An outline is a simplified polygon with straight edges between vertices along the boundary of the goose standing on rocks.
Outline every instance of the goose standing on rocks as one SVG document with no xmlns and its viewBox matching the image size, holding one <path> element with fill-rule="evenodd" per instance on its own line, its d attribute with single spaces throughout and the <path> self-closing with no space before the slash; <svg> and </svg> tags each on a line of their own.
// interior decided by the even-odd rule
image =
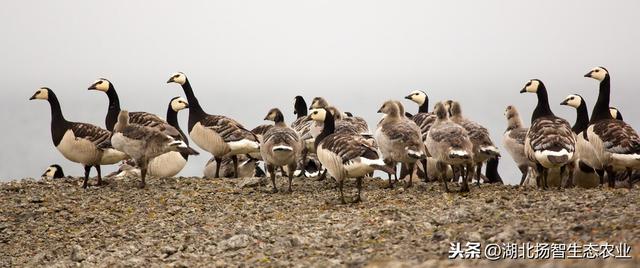
<svg viewBox="0 0 640 268">
<path fill-rule="evenodd" d="M 119 162 L 127 158 L 126 154 L 113 148 L 109 140 L 112 132 L 90 124 L 73 122 L 67 121 L 63 115 L 58 98 L 52 90 L 46 87 L 43 87 L 38 89 L 29 100 L 45 100 L 49 102 L 51 110 L 51 132 L 54 145 L 62 155 L 70 161 L 82 164 L 85 170 L 84 182 L 82 187 L 87 189 L 89 175 L 91 167 L 95 167 L 98 174 L 97 185 L 102 185 L 102 179 L 100 165 L 111 165 Z"/>
<path fill-rule="evenodd" d="M 533 93 L 537 95 L 538 102 L 536 107 L 533 112 L 531 120 L 531 126 L 527 134 L 525 142 L 525 153 L 529 159 L 535 163 L 538 173 L 536 182 L 539 187 L 548 188 L 548 177 L 549 169 L 560 169 L 560 175 L 561 181 L 564 176 L 565 170 L 569 167 L 569 176 L 573 175 L 573 169 L 570 164 L 574 161 L 576 146 L 576 137 L 567 121 L 554 115 L 549 105 L 547 89 L 543 83 L 537 79 L 529 80 L 519 93 Z M 558 185 L 562 188 L 562 182 Z"/>
<path fill-rule="evenodd" d="M 327 108 L 312 110 L 309 116 L 314 121 L 324 122 L 324 126 L 322 131 L 315 141 L 315 145 L 318 158 L 322 165 L 327 169 L 328 173 L 336 179 L 340 193 L 340 197 L 342 204 L 346 203 L 344 197 L 343 190 L 344 180 L 348 178 L 356 178 L 356 182 L 358 191 L 358 196 L 354 201 L 358 203 L 361 199 L 362 182 L 364 177 L 375 170 L 381 170 L 386 172 L 390 172 L 388 167 L 386 167 L 381 154 L 379 150 L 370 144 L 368 140 L 359 135 L 335 132 L 335 118 Z"/>
<path fill-rule="evenodd" d="M 412 183 L 412 179 L 416 162 L 422 159 L 426 159 L 425 147 L 420 130 L 416 124 L 404 116 L 404 109 L 399 102 L 389 100 L 384 103 L 377 112 L 385 114 L 375 133 L 375 138 L 378 143 L 385 160 L 394 166 L 402 162 L 409 173 L 409 181 L 406 187 L 411 187 Z M 388 185 L 392 185 L 391 179 Z"/>
<path fill-rule="evenodd" d="M 273 192 L 278 192 L 275 179 L 275 170 L 279 167 L 287 166 L 289 180 L 288 191 L 292 193 L 292 182 L 302 148 L 302 144 L 297 133 L 285 124 L 282 112 L 278 108 L 274 108 L 269 111 L 264 120 L 269 120 L 274 122 L 273 127 L 268 129 L 263 136 L 263 140 L 260 145 L 262 158 L 264 159 L 267 169 L 270 174 L 273 186 Z"/>
<path fill-rule="evenodd" d="M 498 149 L 494 144 L 490 137 L 488 130 L 481 125 L 464 117 L 463 117 L 460 103 L 456 101 L 447 101 L 450 113 L 450 120 L 460 125 L 467 130 L 469 138 L 473 144 L 473 158 L 475 169 L 475 178 L 479 187 L 481 179 L 481 172 L 483 164 L 489 159 L 499 157 L 500 153 Z"/>
<path fill-rule="evenodd" d="M 423 140 L 426 140 L 427 135 L 429 130 L 433 124 L 435 122 L 436 118 L 435 114 L 428 111 L 429 107 L 429 100 L 427 95 L 424 91 L 420 90 L 414 90 L 408 95 L 404 98 L 412 101 L 419 105 L 418 112 L 410 117 L 420 128 Z M 425 179 L 428 180 L 428 173 L 429 175 L 428 166 L 428 161 L 430 157 L 420 161 L 421 162 L 423 169 L 428 171 L 424 173 L 426 175 Z"/>
<path fill-rule="evenodd" d="M 616 170 L 625 170 L 630 176 L 633 169 L 640 169 L 640 138 L 634 129 L 622 120 L 618 120 L 613 118 L 610 111 L 610 73 L 603 67 L 597 67 L 588 72 L 585 77 L 592 78 L 600 81 L 599 94 L 598 98 L 594 106 L 591 118 L 586 132 L 587 139 L 593 147 L 607 174 L 609 186 L 615 187 Z"/>
<path fill-rule="evenodd" d="M 503 145 L 507 150 L 515 162 L 522 174 L 520 183 L 521 187 L 529 176 L 531 169 L 537 167 L 533 161 L 529 160 L 525 153 L 525 139 L 529 128 L 525 128 L 518 111 L 514 105 L 508 105 L 505 110 L 505 116 L 507 120 L 507 128 L 503 136 Z"/>
<path fill-rule="evenodd" d="M 231 158 L 227 157 L 223 158 L 220 170 L 220 175 L 223 177 L 231 177 L 248 178 L 258 176 L 259 173 L 263 171 L 258 167 L 258 160 L 248 155 L 238 155 L 239 166 L 238 167 L 239 176 L 235 176 L 233 162 Z M 211 158 L 205 166 L 203 174 L 205 178 L 211 178 L 215 177 L 215 172 L 217 168 L 217 163 L 215 158 Z"/>
<path fill-rule="evenodd" d="M 184 73 L 178 72 L 171 76 L 167 83 L 176 83 L 181 85 L 190 104 L 188 126 L 189 135 L 199 147 L 211 153 L 219 164 L 224 156 L 230 156 L 234 164 L 235 176 L 238 177 L 238 160 L 237 155 L 242 154 L 247 154 L 259 151 L 259 142 L 256 136 L 235 120 L 224 116 L 207 114 L 202 108 L 192 89 L 189 81 Z M 215 176 L 218 178 L 220 174 L 219 169 L 221 165 L 217 164 Z"/>
<path fill-rule="evenodd" d="M 63 170 L 61 166 L 57 164 L 52 164 L 54 165 L 50 165 L 47 169 L 42 175 L 41 177 L 52 179 L 57 179 L 64 178 L 65 176 Z"/>
<path fill-rule="evenodd" d="M 124 152 L 132 158 L 141 170 L 141 181 L 138 187 L 144 188 L 146 183 L 145 181 L 150 161 L 157 157 L 169 152 L 174 151 L 190 155 L 198 155 L 198 152 L 189 147 L 186 143 L 178 139 L 175 139 L 168 135 L 154 128 L 129 123 L 130 118 L 127 111 L 123 110 L 119 114 L 117 122 L 114 128 L 114 132 L 111 138 L 111 142 L 116 149 Z"/>
<path fill-rule="evenodd" d="M 578 94 L 571 94 L 564 99 L 560 104 L 572 107 L 576 109 L 576 121 L 572 127 L 572 131 L 576 134 L 576 149 L 577 159 L 575 164 L 577 168 L 574 171 L 574 182 L 582 186 L 591 187 L 595 186 L 592 181 L 598 177 L 603 172 L 602 165 L 596 156 L 596 152 L 585 137 L 584 132 L 588 127 L 589 123 L 589 118 L 586 101 Z M 595 173 L 597 169 L 598 174 Z"/>
<path fill-rule="evenodd" d="M 473 145 L 466 130 L 461 126 L 451 121 L 449 118 L 448 112 L 443 103 L 440 102 L 435 105 L 434 112 L 436 116 L 436 120 L 429 130 L 426 141 L 427 149 L 432 156 L 438 161 L 438 167 L 440 174 L 440 181 L 443 183 L 445 191 L 449 191 L 445 177 L 447 164 L 460 171 L 463 180 L 460 192 L 469 192 L 468 179 L 470 172 L 473 167 Z"/>
</svg>

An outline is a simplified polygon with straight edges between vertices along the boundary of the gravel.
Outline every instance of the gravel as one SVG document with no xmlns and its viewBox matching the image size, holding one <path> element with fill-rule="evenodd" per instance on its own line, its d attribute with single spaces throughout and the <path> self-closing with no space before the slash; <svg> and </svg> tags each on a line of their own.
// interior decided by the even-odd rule
<svg viewBox="0 0 640 268">
<path fill-rule="evenodd" d="M 293 193 L 271 193 L 271 184 L 255 178 L 229 179 L 172 178 L 148 181 L 147 189 L 136 189 L 137 179 L 110 180 L 106 186 L 81 189 L 81 179 L 68 178 L 59 180 L 26 180 L 0 183 L 0 266 L 123 267 L 149 266 L 190 267 L 197 266 L 356 267 L 460 267 L 475 266 L 498 267 L 638 267 L 640 254 L 640 218 L 638 189 L 571 189 L 543 191 L 529 188 L 490 185 L 472 186 L 470 194 L 444 193 L 439 184 L 414 183 L 414 188 L 403 189 L 400 184 L 394 189 L 385 189 L 386 182 L 378 179 L 365 179 L 362 203 L 340 205 L 334 184 L 329 180 L 321 181 L 294 179 Z M 628 243 L 632 248 L 630 261 L 559 261 L 553 262 L 529 261 L 447 260 L 451 242 L 520 243 L 526 242 L 571 243 Z M 355 182 L 349 181 L 345 187 L 347 197 L 355 196 Z M 278 178 L 278 187 L 286 187 L 286 178 Z"/>
</svg>

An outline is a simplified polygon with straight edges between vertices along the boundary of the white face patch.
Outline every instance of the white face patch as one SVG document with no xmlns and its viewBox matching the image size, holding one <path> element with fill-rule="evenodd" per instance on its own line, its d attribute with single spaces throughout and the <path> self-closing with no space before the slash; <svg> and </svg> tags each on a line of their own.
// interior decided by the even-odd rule
<svg viewBox="0 0 640 268">
<path fill-rule="evenodd" d="M 609 110 L 612 117 L 613 119 L 614 117 L 614 119 L 618 117 L 618 110 L 615 108 L 610 108 Z"/>
<path fill-rule="evenodd" d="M 576 108 L 578 108 L 580 105 L 582 101 L 582 99 L 580 96 L 572 94 L 566 97 L 564 102 L 566 102 L 566 105 Z"/>
<path fill-rule="evenodd" d="M 34 95 L 34 98 L 37 99 L 44 100 L 48 100 L 48 89 L 44 88 L 39 88 Z"/>
<path fill-rule="evenodd" d="M 184 109 L 188 107 L 188 103 L 184 98 L 180 97 L 181 98 L 177 98 L 171 101 L 171 106 L 174 111 L 177 112 Z"/>
<path fill-rule="evenodd" d="M 99 79 L 94 82 L 94 86 L 96 90 L 101 90 L 99 91 L 107 92 L 110 86 L 110 82 L 108 80 L 104 79 Z"/>
<path fill-rule="evenodd" d="M 314 109 L 312 110 L 310 115 L 312 120 L 320 122 L 324 122 L 326 115 L 326 110 L 322 109 Z"/>
<path fill-rule="evenodd" d="M 186 75 L 183 73 L 181 72 L 180 72 L 173 74 L 171 77 L 172 82 L 179 83 L 177 84 L 184 85 L 186 82 Z"/>
<path fill-rule="evenodd" d="M 420 105 L 424 104 L 426 100 L 426 93 L 422 92 L 424 91 L 417 90 L 415 90 L 411 92 L 409 96 L 411 100 Z"/>
<path fill-rule="evenodd" d="M 606 78 L 607 71 L 604 69 L 599 67 L 595 67 L 597 68 L 592 69 L 590 73 L 590 77 L 600 81 L 604 80 L 605 76 Z"/>
<path fill-rule="evenodd" d="M 44 176 L 48 178 L 53 178 L 57 170 L 58 169 L 54 167 L 50 167 L 45 171 Z"/>
<path fill-rule="evenodd" d="M 531 80 L 526 84 L 525 88 L 526 92 L 533 93 L 537 93 L 540 82 L 536 80 Z"/>
</svg>

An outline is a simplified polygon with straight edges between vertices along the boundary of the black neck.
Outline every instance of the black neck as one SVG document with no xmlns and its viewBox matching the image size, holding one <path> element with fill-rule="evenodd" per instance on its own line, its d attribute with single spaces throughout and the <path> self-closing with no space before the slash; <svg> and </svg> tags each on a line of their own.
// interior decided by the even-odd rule
<svg viewBox="0 0 640 268">
<path fill-rule="evenodd" d="M 108 110 L 105 121 L 105 126 L 109 131 L 113 131 L 114 127 L 117 122 L 117 118 L 121 110 L 119 99 L 118 95 L 115 89 L 111 84 L 109 89 L 106 93 L 109 99 L 109 105 Z"/>
<path fill-rule="evenodd" d="M 541 117 L 550 116 L 554 116 L 554 115 L 550 108 L 549 103 L 547 91 L 544 85 L 541 82 L 538 89 L 536 95 L 537 93 L 538 102 L 536 107 L 533 112 L 531 120 L 532 123 L 537 119 Z"/>
<path fill-rule="evenodd" d="M 421 113 L 428 113 L 429 102 L 428 98 L 425 98 L 425 100 L 423 104 L 419 106 L 419 108 L 418 112 Z"/>
<path fill-rule="evenodd" d="M 284 117 L 282 113 L 281 112 L 277 112 L 275 116 L 274 121 L 276 125 L 280 125 L 284 124 Z"/>
<path fill-rule="evenodd" d="M 314 145 L 316 149 L 321 141 L 328 136 L 334 133 L 335 131 L 335 121 L 333 116 L 329 111 L 325 109 L 326 113 L 326 117 L 323 125 L 323 129 L 321 133 L 317 136 L 315 140 Z"/>
<path fill-rule="evenodd" d="M 68 128 L 70 123 L 65 119 L 61 110 L 60 104 L 58 99 L 56 95 L 50 90 L 48 96 L 48 101 L 50 105 L 52 118 L 51 123 L 51 129 L 52 139 L 55 146 L 58 146 Z"/>
<path fill-rule="evenodd" d="M 589 118 L 588 113 L 587 106 L 584 100 L 583 100 L 580 105 L 576 109 L 577 114 L 576 117 L 576 121 L 572 128 L 572 131 L 577 134 L 582 132 L 587 129 L 587 128 L 589 124 Z"/>
<path fill-rule="evenodd" d="M 609 109 L 610 97 L 610 78 L 608 73 L 600 83 L 599 95 L 597 101 L 594 106 L 590 123 L 592 124 L 602 120 L 612 119 Z"/>
<path fill-rule="evenodd" d="M 297 118 L 305 117 L 308 115 L 307 112 L 307 105 L 304 99 L 296 99 L 295 105 L 295 113 L 297 116 Z"/>
<path fill-rule="evenodd" d="M 177 112 L 173 110 L 171 104 L 169 104 L 166 115 L 166 119 L 167 123 L 175 128 L 179 131 L 182 138 L 184 142 L 185 142 L 188 146 L 189 142 L 186 136 L 180 128 L 177 116 Z"/>
<path fill-rule="evenodd" d="M 207 115 L 203 110 L 200 105 L 198 100 L 193 92 L 192 88 L 188 79 L 187 78 L 182 87 L 187 98 L 189 105 L 189 110 L 188 129 L 190 133 L 194 125 Z"/>
</svg>

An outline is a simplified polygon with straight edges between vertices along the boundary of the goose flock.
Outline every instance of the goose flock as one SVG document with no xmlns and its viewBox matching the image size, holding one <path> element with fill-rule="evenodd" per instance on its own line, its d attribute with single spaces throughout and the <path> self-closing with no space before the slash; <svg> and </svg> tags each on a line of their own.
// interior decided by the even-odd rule
<svg viewBox="0 0 640 268">
<path fill-rule="evenodd" d="M 402 180 L 405 187 L 411 187 L 415 176 L 426 182 L 440 182 L 445 191 L 449 191 L 449 185 L 460 185 L 460 192 L 468 192 L 473 181 L 477 184 L 503 182 L 496 169 L 502 154 L 491 138 L 488 129 L 464 115 L 461 103 L 451 100 L 437 102 L 430 113 L 428 93 L 419 89 L 403 97 L 419 106 L 412 115 L 399 100 L 381 101 L 379 121 L 372 133 L 364 118 L 342 111 L 323 97 L 314 97 L 309 108 L 303 96 L 295 96 L 291 123 L 287 124 L 287 117 L 278 107 L 272 107 L 263 119 L 272 123 L 257 126 L 250 130 L 234 119 L 205 112 L 185 74 L 179 71 L 171 76 L 166 83 L 179 85 L 186 97 L 173 97 L 169 102 L 165 119 L 149 112 L 121 110 L 119 97 L 112 82 L 104 78 L 97 79 L 88 89 L 105 92 L 109 100 L 104 128 L 92 124 L 68 121 L 62 111 L 61 104 L 53 90 L 46 87 L 39 88 L 30 99 L 48 100 L 51 110 L 51 136 L 54 145 L 66 159 L 82 165 L 85 170 L 83 188 L 87 188 L 91 167 L 97 170 L 97 185 L 103 184 L 101 166 L 123 163 L 118 173 L 140 176 L 139 188 L 145 187 L 146 177 L 160 178 L 176 176 L 186 165 L 190 156 L 209 152 L 211 159 L 202 170 L 205 178 L 271 177 L 272 192 L 277 192 L 276 176 L 288 176 L 288 192 L 293 191 L 292 181 L 296 177 L 323 179 L 330 178 L 336 182 L 342 204 L 346 202 L 343 187 L 346 179 L 355 179 L 358 193 L 351 201 L 360 202 L 365 177 L 372 177 L 375 170 L 388 173 L 388 188 Z M 507 122 L 502 144 L 522 174 L 520 184 L 548 188 L 551 174 L 558 174 L 558 187 L 595 187 L 606 184 L 611 187 L 621 184 L 631 187 L 638 177 L 635 172 L 640 168 L 640 138 L 634 129 L 623 120 L 621 112 L 610 105 L 610 75 L 606 68 L 596 67 L 584 76 L 599 81 L 599 94 L 589 118 L 587 101 L 579 94 L 570 94 L 559 104 L 575 108 L 577 116 L 573 125 L 553 113 L 545 84 L 539 79 L 528 80 L 520 92 L 536 94 L 537 104 L 531 116 L 530 126 L 526 128 L 516 107 L 510 104 L 504 111 Z M 61 165 L 50 165 L 42 176 L 49 178 L 65 177 Z M 178 122 L 177 112 L 185 109 L 189 111 L 186 135 Z M 191 147 L 190 140 L 200 149 Z M 481 168 L 487 166 L 484 176 Z"/>
</svg>

